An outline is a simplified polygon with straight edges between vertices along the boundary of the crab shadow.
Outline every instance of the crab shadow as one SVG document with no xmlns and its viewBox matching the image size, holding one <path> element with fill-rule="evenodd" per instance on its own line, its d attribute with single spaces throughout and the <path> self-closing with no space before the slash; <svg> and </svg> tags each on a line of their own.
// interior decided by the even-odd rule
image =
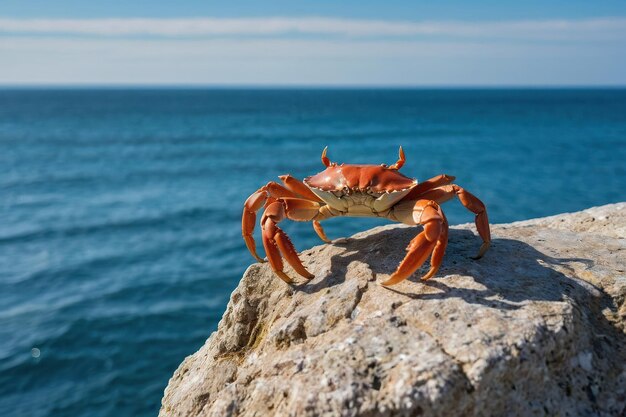
<svg viewBox="0 0 626 417">
<path fill-rule="evenodd" d="M 578 318 L 562 328 L 582 346 L 589 346 L 595 358 L 594 363 L 602 364 L 600 373 L 614 377 L 610 362 L 602 362 L 603 358 L 613 358 L 616 364 L 626 361 L 626 334 L 610 316 L 618 317 L 616 301 L 601 289 L 579 278 L 584 271 L 594 267 L 594 261 L 584 258 L 559 258 L 547 255 L 526 242 L 509 238 L 497 238 L 492 241 L 492 246 L 482 259 L 476 260 L 472 259 L 481 244 L 480 239 L 469 230 L 450 229 L 449 243 L 443 263 L 437 274 L 430 281 L 419 280 L 429 266 L 423 267 L 403 284 L 392 287 L 385 287 L 370 281 L 367 292 L 372 292 L 371 297 L 384 296 L 383 291 L 389 291 L 388 301 L 397 300 L 402 306 L 406 303 L 435 303 L 452 299 L 457 299 L 480 308 L 495 309 L 507 313 L 520 309 L 529 308 L 529 304 L 545 302 L 566 302 L 572 306 L 572 314 Z M 405 248 L 420 230 L 416 228 L 395 228 L 382 230 L 367 236 L 350 238 L 334 242 L 344 250 L 330 258 L 330 270 L 325 277 L 318 277 L 313 281 L 301 286 L 297 290 L 310 294 L 343 284 L 350 269 L 354 268 L 350 263 L 359 262 L 367 264 L 379 281 L 395 271 L 405 254 Z M 552 251 L 547 244 L 537 240 L 537 246 L 546 251 Z M 530 307 L 530 311 L 538 311 L 536 307 Z"/>
<path fill-rule="evenodd" d="M 432 300 L 458 297 L 469 303 L 502 309 L 518 309 L 527 301 L 561 301 L 567 296 L 581 301 L 596 297 L 591 294 L 601 294 L 601 304 L 612 304 L 612 299 L 600 289 L 575 277 L 574 263 L 582 264 L 583 269 L 594 266 L 593 260 L 581 258 L 556 258 L 543 253 L 526 243 L 515 239 L 497 238 L 493 240 L 490 249 L 484 257 L 478 260 L 471 259 L 480 246 L 481 240 L 469 230 L 451 229 L 445 257 L 442 265 L 433 279 L 424 282 L 419 279 L 429 268 L 428 262 L 408 280 L 414 284 L 407 290 L 406 284 L 382 288 L 418 300 Z M 330 272 L 321 279 L 299 286 L 296 290 L 311 293 L 342 284 L 345 280 L 350 264 L 356 261 L 366 263 L 376 276 L 392 274 L 405 255 L 405 248 L 420 230 L 416 228 L 397 228 L 382 230 L 367 236 L 339 240 L 332 244 L 346 249 L 330 258 Z M 459 281 L 446 283 L 449 276 L 469 276 L 474 280 L 473 285 L 458 285 Z"/>
</svg>

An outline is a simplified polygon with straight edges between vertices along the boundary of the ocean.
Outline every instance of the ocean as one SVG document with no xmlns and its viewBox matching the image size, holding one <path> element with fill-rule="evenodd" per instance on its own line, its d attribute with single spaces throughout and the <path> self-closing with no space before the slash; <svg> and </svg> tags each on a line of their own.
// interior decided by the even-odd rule
<svg viewBox="0 0 626 417">
<path fill-rule="evenodd" d="M 329 157 L 336 162 L 387 164 L 395 162 L 400 144 L 408 157 L 402 172 L 422 180 L 445 172 L 484 201 L 494 224 L 566 212 L 626 200 L 626 90 L 622 89 L 364 89 L 29 89 L 0 89 L 0 416 L 53 416 L 154 416 L 158 411 L 163 390 L 180 362 L 199 348 L 215 328 L 244 270 L 253 262 L 241 238 L 240 221 L 243 201 L 256 189 L 286 172 L 300 178 L 322 171 L 321 150 L 329 145 Z M 386 223 L 372 219 L 337 218 L 327 221 L 324 228 L 331 239 Z M 299 251 L 321 243 L 308 223 L 284 223 Z M 471 222 L 474 217 L 454 200 L 443 205 L 451 224 Z"/>
</svg>

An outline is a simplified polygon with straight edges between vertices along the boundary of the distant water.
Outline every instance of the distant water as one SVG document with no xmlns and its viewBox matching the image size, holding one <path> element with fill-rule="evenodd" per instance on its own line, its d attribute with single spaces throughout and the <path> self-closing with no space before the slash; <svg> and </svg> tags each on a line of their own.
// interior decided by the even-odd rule
<svg viewBox="0 0 626 417">
<path fill-rule="evenodd" d="M 303 177 L 321 170 L 320 151 L 328 144 L 331 160 L 359 163 L 394 163 L 400 143 L 408 156 L 403 172 L 422 180 L 442 172 L 457 176 L 457 182 L 477 195 L 487 204 L 492 222 L 508 222 L 626 200 L 626 90 L 49 90 L 0 90 L 0 416 L 155 416 L 167 381 L 182 359 L 199 348 L 219 321 L 229 297 L 244 270 L 253 261 L 240 237 L 240 217 L 243 200 L 257 188 L 285 173 Z M 370 219 L 332 219 L 325 226 L 330 237 L 345 236 L 381 223 Z M 309 224 L 284 224 L 300 250 L 320 243 Z M 455 201 L 444 206 L 452 223 L 469 222 L 473 217 Z"/>
</svg>

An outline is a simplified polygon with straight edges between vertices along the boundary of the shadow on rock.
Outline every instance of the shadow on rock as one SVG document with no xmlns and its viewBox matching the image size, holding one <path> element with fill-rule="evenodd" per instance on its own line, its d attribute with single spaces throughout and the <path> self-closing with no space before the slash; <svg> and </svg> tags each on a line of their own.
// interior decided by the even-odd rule
<svg viewBox="0 0 626 417">
<path fill-rule="evenodd" d="M 523 241 L 500 238 L 492 240 L 492 246 L 485 256 L 478 260 L 472 259 L 480 245 L 480 239 L 469 230 L 450 229 L 449 242 L 442 265 L 433 279 L 424 282 L 418 278 L 428 270 L 428 262 L 408 280 L 414 283 L 414 291 L 400 291 L 397 286 L 386 289 L 416 299 L 442 299 L 457 296 L 469 303 L 480 304 L 495 308 L 517 309 L 523 301 L 560 301 L 565 296 L 575 298 L 588 297 L 590 292 L 597 294 L 602 293 L 600 289 L 575 277 L 573 263 L 578 263 L 585 269 L 593 266 L 593 260 L 578 258 L 557 258 L 546 255 Z M 300 291 L 311 293 L 341 284 L 345 281 L 346 274 L 351 261 L 365 262 L 376 275 L 393 273 L 405 255 L 405 249 L 409 242 L 421 230 L 416 228 L 397 228 L 378 232 L 361 238 L 349 238 L 333 244 L 345 248 L 343 253 L 332 256 L 330 273 L 321 280 L 297 287 Z M 482 289 L 446 285 L 446 276 L 470 276 Z M 570 271 L 570 278 L 562 271 Z"/>
<path fill-rule="evenodd" d="M 593 268 L 594 261 L 583 258 L 560 258 L 549 256 L 523 241 L 506 238 L 493 239 L 491 248 L 484 257 L 478 260 L 472 259 L 481 244 L 480 238 L 469 230 L 450 229 L 448 248 L 443 263 L 435 277 L 426 282 L 419 279 L 429 268 L 428 262 L 409 279 L 409 285 L 399 285 L 380 288 L 416 301 L 441 300 L 458 298 L 467 303 L 505 311 L 523 308 L 530 302 L 558 302 L 567 301 L 573 304 L 593 331 L 597 335 L 592 342 L 595 354 L 601 357 L 623 356 L 615 351 L 614 347 L 626 345 L 626 336 L 603 314 L 608 310 L 616 312 L 615 301 L 602 289 L 580 278 L 581 274 Z M 349 266 L 354 261 L 366 263 L 376 276 L 380 274 L 390 275 L 404 257 L 406 245 L 422 230 L 415 228 L 398 228 L 385 230 L 363 237 L 350 238 L 333 244 L 345 248 L 343 253 L 332 256 L 330 272 L 325 278 L 299 289 L 309 294 L 344 283 Z M 545 250 L 551 250 L 550 245 L 544 244 Z M 588 315 L 581 312 L 590 311 Z"/>
</svg>

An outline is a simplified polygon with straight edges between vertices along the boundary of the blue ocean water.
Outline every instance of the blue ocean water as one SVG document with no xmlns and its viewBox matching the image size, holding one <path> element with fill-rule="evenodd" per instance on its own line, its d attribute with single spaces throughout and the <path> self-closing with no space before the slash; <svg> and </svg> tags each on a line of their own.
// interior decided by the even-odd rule
<svg viewBox="0 0 626 417">
<path fill-rule="evenodd" d="M 626 200 L 626 90 L 212 90 L 138 89 L 64 90 L 0 90 L 0 416 L 151 416 L 157 413 L 166 382 L 183 358 L 197 350 L 215 327 L 243 271 L 252 261 L 239 234 L 242 202 L 257 188 L 287 172 L 301 178 L 321 170 L 320 152 L 327 144 L 332 161 L 359 163 L 394 163 L 400 143 L 408 158 L 402 172 L 422 180 L 443 172 L 457 176 L 457 182 L 485 201 L 492 222 L 508 222 Z M 330 219 L 325 226 L 330 238 L 345 236 L 381 223 L 372 219 Z M 320 243 L 310 224 L 290 223 L 284 227 L 300 250 Z M 454 201 L 443 206 L 452 224 L 471 221 L 473 216 Z"/>
</svg>

